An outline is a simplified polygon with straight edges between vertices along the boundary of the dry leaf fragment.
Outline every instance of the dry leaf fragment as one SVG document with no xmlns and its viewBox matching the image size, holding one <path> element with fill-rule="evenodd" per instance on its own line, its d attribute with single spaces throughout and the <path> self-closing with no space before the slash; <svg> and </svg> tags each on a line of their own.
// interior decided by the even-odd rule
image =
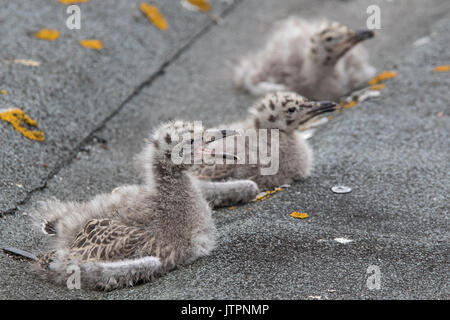
<svg viewBox="0 0 450 320">
<path fill-rule="evenodd" d="M 52 41 L 56 40 L 59 36 L 59 32 L 57 30 L 47 29 L 43 29 L 34 34 L 34 38 L 35 37 L 42 40 L 47 40 Z"/>
<path fill-rule="evenodd" d="M 159 11 L 157 7 L 150 5 L 146 3 L 141 3 L 140 6 L 141 11 L 145 14 L 148 19 L 158 28 L 161 30 L 166 30 L 168 27 L 166 21 L 163 16 Z"/>
<path fill-rule="evenodd" d="M 380 91 L 370 90 L 365 90 L 361 93 L 362 94 L 358 96 L 356 100 L 358 102 L 362 102 L 368 99 L 380 96 Z M 383 85 L 385 84 L 381 84 L 379 85 Z"/>
<path fill-rule="evenodd" d="M 347 244 L 351 242 L 354 242 L 352 241 L 354 240 L 343 237 L 337 237 L 339 238 L 335 238 L 334 241 L 335 241 L 342 244 Z"/>
<path fill-rule="evenodd" d="M 438 66 L 433 69 L 433 71 L 438 72 L 446 72 L 450 71 L 450 65 L 440 65 L 442 66 Z"/>
<path fill-rule="evenodd" d="M 187 2 L 194 6 L 198 8 L 199 11 L 206 12 L 210 10 L 210 5 L 208 1 L 206 0 L 187 0 Z"/>
<path fill-rule="evenodd" d="M 294 211 L 295 212 L 293 212 L 289 215 L 294 218 L 303 219 L 307 218 L 310 216 L 306 213 L 302 213 Z"/>
<path fill-rule="evenodd" d="M 382 81 L 388 79 L 393 78 L 397 76 L 397 73 L 393 71 L 385 71 L 376 76 L 368 82 L 369 85 L 373 85 L 377 84 Z"/>
<path fill-rule="evenodd" d="M 442 112 L 439 112 L 435 115 L 438 117 L 443 117 L 444 116 L 444 112 L 440 111 Z"/>
<path fill-rule="evenodd" d="M 87 48 L 95 50 L 99 50 L 103 49 L 103 44 L 101 41 L 94 39 L 87 39 L 85 40 L 81 40 L 80 43 L 82 46 Z"/>
<path fill-rule="evenodd" d="M 90 0 L 59 0 L 60 3 L 66 4 L 70 4 L 85 3 L 89 1 Z"/>
<path fill-rule="evenodd" d="M 0 119 L 10 123 L 14 128 L 16 130 L 23 134 L 26 137 L 31 140 L 44 141 L 44 132 L 42 131 L 29 130 L 23 126 L 25 124 L 32 127 L 37 127 L 38 125 L 36 121 L 32 119 L 20 109 L 9 109 L 4 111 L 0 112 Z"/>
<path fill-rule="evenodd" d="M 27 65 L 25 66 L 39 67 L 41 63 L 38 61 L 33 60 L 29 59 L 17 59 L 13 61 L 13 63 L 18 64 Z"/>
</svg>

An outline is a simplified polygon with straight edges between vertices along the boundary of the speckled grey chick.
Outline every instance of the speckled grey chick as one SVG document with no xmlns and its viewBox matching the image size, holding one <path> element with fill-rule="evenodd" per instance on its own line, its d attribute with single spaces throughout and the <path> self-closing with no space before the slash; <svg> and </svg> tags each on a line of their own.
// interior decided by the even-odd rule
<svg viewBox="0 0 450 320">
<path fill-rule="evenodd" d="M 194 124 L 179 121 L 163 124 L 156 130 L 139 158 L 146 175 L 144 185 L 122 187 L 116 192 L 98 195 L 90 201 L 83 203 L 52 201 L 42 203 L 34 215 L 37 222 L 42 225 L 42 231 L 49 236 L 50 246 L 44 254 L 40 255 L 37 267 L 50 279 L 63 285 L 67 280 L 69 267 L 73 265 L 80 270 L 81 289 L 109 290 L 147 281 L 172 269 L 178 265 L 188 263 L 198 258 L 209 254 L 215 245 L 216 231 L 211 215 L 211 211 L 198 186 L 198 180 L 187 170 L 194 164 L 191 160 L 195 153 L 202 151 L 207 143 L 202 134 L 198 137 L 194 135 Z M 223 137 L 227 135 L 227 131 L 220 131 Z"/>
<path fill-rule="evenodd" d="M 374 33 L 369 30 L 355 31 L 338 23 L 325 20 L 308 21 L 297 17 L 290 17 L 278 23 L 265 45 L 262 49 L 244 58 L 235 69 L 235 83 L 237 87 L 243 88 L 255 95 L 262 95 L 269 92 L 280 91 L 291 91 L 296 92 L 310 99 L 323 100 L 336 100 L 340 97 L 364 85 L 376 72 L 375 68 L 370 65 L 367 51 L 359 44 L 365 40 L 373 37 Z"/>
<path fill-rule="evenodd" d="M 232 153 L 237 155 L 241 158 L 233 164 L 219 164 L 208 165 L 203 164 L 193 167 L 193 172 L 199 179 L 217 181 L 228 181 L 232 182 L 237 179 L 248 179 L 255 182 L 261 191 L 291 183 L 292 181 L 309 176 L 312 169 L 313 159 L 312 150 L 303 137 L 298 133 L 297 128 L 314 117 L 321 114 L 334 111 L 336 106 L 335 102 L 325 101 L 311 101 L 301 95 L 290 92 L 277 92 L 268 94 L 249 109 L 249 116 L 245 121 L 223 126 L 237 131 L 241 135 L 233 137 Z M 219 150 L 229 150 L 230 146 L 217 145 Z"/>
</svg>

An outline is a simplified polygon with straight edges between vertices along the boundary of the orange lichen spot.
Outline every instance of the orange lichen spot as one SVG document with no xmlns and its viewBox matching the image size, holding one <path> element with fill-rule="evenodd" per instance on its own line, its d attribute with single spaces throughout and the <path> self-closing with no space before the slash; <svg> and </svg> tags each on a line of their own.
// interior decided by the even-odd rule
<svg viewBox="0 0 450 320">
<path fill-rule="evenodd" d="M 34 38 L 35 37 L 42 40 L 47 40 L 51 41 L 55 40 L 59 37 L 59 33 L 57 30 L 47 29 L 43 29 L 34 34 Z"/>
<path fill-rule="evenodd" d="M 210 5 L 208 1 L 206 0 L 187 0 L 187 2 L 194 6 L 198 8 L 198 10 L 203 11 L 201 12 L 206 12 L 210 10 Z"/>
<path fill-rule="evenodd" d="M 449 72 L 450 70 L 450 65 L 440 65 L 442 66 L 438 66 L 433 69 L 433 71 L 438 72 Z"/>
<path fill-rule="evenodd" d="M 306 213 L 302 213 L 294 211 L 295 212 L 293 212 L 289 215 L 294 218 L 300 219 L 304 219 L 309 217 L 310 216 Z"/>
<path fill-rule="evenodd" d="M 376 91 L 381 90 L 385 88 L 385 84 L 375 84 L 377 85 L 373 85 L 369 88 L 372 90 Z"/>
<path fill-rule="evenodd" d="M 148 19 L 158 28 L 161 30 L 166 30 L 168 27 L 166 21 L 163 16 L 159 11 L 157 7 L 150 5 L 146 3 L 141 3 L 140 6 L 141 11 L 145 14 Z"/>
<path fill-rule="evenodd" d="M 397 76 L 397 73 L 393 71 L 385 71 L 376 76 L 368 82 L 369 85 L 373 85 L 377 84 L 382 81 L 388 79 L 393 78 Z"/>
<path fill-rule="evenodd" d="M 30 130 L 23 126 L 26 125 L 33 127 L 37 127 L 38 125 L 36 121 L 32 119 L 21 110 L 19 109 L 9 109 L 4 111 L 0 112 L 0 119 L 9 122 L 14 128 L 16 130 L 23 134 L 26 137 L 31 140 L 44 141 L 44 131 Z"/>
<path fill-rule="evenodd" d="M 0 94 L 4 95 L 8 94 L 8 91 L 6 90 L 0 90 Z"/>
<path fill-rule="evenodd" d="M 343 103 L 341 104 L 342 108 L 347 109 L 354 107 L 354 106 L 358 103 L 354 100 L 351 101 L 346 103 Z"/>
<path fill-rule="evenodd" d="M 266 199 L 270 197 L 268 196 L 264 196 L 260 195 L 262 196 L 257 196 L 255 200 L 258 201 L 266 200 Z"/>
<path fill-rule="evenodd" d="M 100 50 L 103 48 L 103 44 L 101 41 L 94 39 L 87 39 L 85 40 L 81 40 L 80 43 L 82 46 L 91 49 L 96 50 Z"/>
<path fill-rule="evenodd" d="M 331 120 L 335 117 L 332 116 L 328 116 L 328 120 Z"/>
<path fill-rule="evenodd" d="M 89 1 L 90 0 L 59 0 L 60 3 L 66 4 L 70 4 L 85 3 Z"/>
<path fill-rule="evenodd" d="M 265 200 L 271 197 L 274 193 L 278 192 L 283 191 L 283 188 L 279 187 L 272 190 L 268 190 L 264 192 L 263 193 L 256 197 L 255 201 L 258 201 Z M 274 197 L 276 197 L 275 195 Z"/>
</svg>

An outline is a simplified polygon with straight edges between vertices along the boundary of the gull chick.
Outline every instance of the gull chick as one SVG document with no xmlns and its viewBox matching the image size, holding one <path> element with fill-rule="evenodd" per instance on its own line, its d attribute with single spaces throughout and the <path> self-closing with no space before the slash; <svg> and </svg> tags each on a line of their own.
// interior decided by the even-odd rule
<svg viewBox="0 0 450 320">
<path fill-rule="evenodd" d="M 83 203 L 52 201 L 43 203 L 34 215 L 37 221 L 42 224 L 42 231 L 49 236 L 50 246 L 47 251 L 38 257 L 37 267 L 51 280 L 63 284 L 67 281 L 69 271 L 74 266 L 80 270 L 81 288 L 108 290 L 128 286 L 147 281 L 172 269 L 181 264 L 189 263 L 200 257 L 208 255 L 215 246 L 216 230 L 211 215 L 211 210 L 204 198 L 198 185 L 198 181 L 188 170 L 193 164 L 192 158 L 198 153 L 205 153 L 203 157 L 228 157 L 234 159 L 232 155 L 207 152 L 206 145 L 213 140 L 205 141 L 202 127 L 200 135 L 194 134 L 194 123 L 177 121 L 161 125 L 154 133 L 149 144 L 145 147 L 139 158 L 145 172 L 145 181 L 143 185 L 122 187 L 116 192 L 98 195 L 90 201 Z M 218 139 L 235 133 L 223 130 L 208 134 Z"/>
<path fill-rule="evenodd" d="M 368 30 L 355 31 L 339 23 L 326 20 L 307 21 L 297 17 L 291 17 L 278 23 L 262 50 L 248 56 L 241 61 L 235 70 L 235 82 L 236 86 L 247 90 L 256 96 L 275 91 L 294 91 L 310 99 L 323 100 L 336 100 L 340 97 L 360 87 L 375 75 L 376 69 L 369 64 L 367 51 L 359 44 L 363 41 L 373 37 L 375 32 Z"/>
<path fill-rule="evenodd" d="M 311 101 L 301 95 L 290 92 L 277 92 L 268 94 L 249 109 L 249 116 L 245 121 L 225 126 L 231 129 L 235 129 L 245 137 L 248 132 L 254 132 L 257 137 L 257 143 L 250 143 L 250 139 L 238 139 L 237 135 L 234 138 L 234 149 L 240 157 L 239 150 L 245 150 L 245 163 L 240 164 L 236 161 L 232 164 L 217 164 L 209 165 L 205 164 L 197 165 L 192 169 L 194 174 L 200 179 L 208 181 L 215 181 L 243 179 L 254 181 L 261 190 L 271 189 L 291 182 L 309 176 L 312 168 L 313 157 L 312 150 L 304 138 L 302 138 L 296 128 L 321 114 L 334 111 L 336 107 L 335 102 L 325 101 Z M 270 154 L 272 162 L 278 161 L 278 170 L 272 174 L 261 174 L 261 169 L 272 165 L 261 163 L 260 150 L 271 152 L 273 142 L 278 145 L 278 154 Z M 249 162 L 249 154 L 257 155 L 258 159 L 255 165 Z M 272 129 L 278 132 L 278 139 L 271 139 Z M 260 129 L 266 129 L 268 134 L 259 136 Z"/>
</svg>

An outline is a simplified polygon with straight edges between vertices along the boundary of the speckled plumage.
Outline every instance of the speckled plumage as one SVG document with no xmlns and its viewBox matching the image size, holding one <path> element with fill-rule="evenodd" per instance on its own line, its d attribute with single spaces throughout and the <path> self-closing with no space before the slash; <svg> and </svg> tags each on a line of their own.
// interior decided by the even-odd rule
<svg viewBox="0 0 450 320">
<path fill-rule="evenodd" d="M 375 68 L 369 64 L 367 51 L 358 43 L 374 36 L 372 31 L 354 31 L 349 28 L 338 23 L 325 20 L 308 21 L 297 17 L 290 17 L 278 23 L 262 49 L 250 54 L 240 61 L 235 70 L 235 82 L 236 86 L 247 90 L 254 95 L 262 95 L 269 92 L 282 91 L 294 91 L 310 99 L 323 100 L 336 100 L 340 97 L 365 84 L 365 82 L 375 75 Z"/>
<path fill-rule="evenodd" d="M 197 180 L 187 171 L 193 164 L 186 162 L 175 164 L 172 160 L 171 153 L 180 142 L 192 148 L 194 137 L 192 124 L 178 121 L 162 125 L 155 132 L 149 144 L 145 147 L 139 158 L 146 175 L 145 184 L 137 186 L 124 186 L 111 193 L 98 195 L 90 201 L 84 203 L 52 201 L 43 202 L 33 215 L 39 225 L 44 221 L 43 231 L 49 235 L 50 246 L 41 255 L 37 266 L 49 279 L 61 284 L 65 283 L 69 275 L 67 271 L 70 266 L 74 265 L 80 268 L 81 288 L 88 289 L 109 290 L 147 281 L 174 268 L 178 265 L 190 262 L 211 252 L 215 245 L 216 231 L 211 215 L 211 211 L 200 190 Z M 177 154 L 188 157 L 189 152 L 177 150 Z"/>
<path fill-rule="evenodd" d="M 250 116 L 245 121 L 223 126 L 238 131 L 268 129 L 279 129 L 279 140 L 275 141 L 279 148 L 279 168 L 275 174 L 261 175 L 261 167 L 270 167 L 259 162 L 255 164 L 250 164 L 247 158 L 245 164 L 232 164 L 196 165 L 192 170 L 199 179 L 216 181 L 242 179 L 248 179 L 255 182 L 260 190 L 267 190 L 308 176 L 312 170 L 313 156 L 312 151 L 306 140 L 301 137 L 296 129 L 302 124 L 322 113 L 334 111 L 335 103 L 327 101 L 319 102 L 311 101 L 295 93 L 287 92 L 269 93 L 249 109 Z M 259 139 L 257 144 L 250 144 L 248 139 L 242 140 L 235 139 L 235 149 L 239 143 L 244 144 L 243 148 L 246 152 L 246 158 L 250 152 L 258 155 L 260 147 L 267 144 L 267 150 L 271 150 L 270 130 L 268 130 L 267 139 L 263 138 Z"/>
</svg>

